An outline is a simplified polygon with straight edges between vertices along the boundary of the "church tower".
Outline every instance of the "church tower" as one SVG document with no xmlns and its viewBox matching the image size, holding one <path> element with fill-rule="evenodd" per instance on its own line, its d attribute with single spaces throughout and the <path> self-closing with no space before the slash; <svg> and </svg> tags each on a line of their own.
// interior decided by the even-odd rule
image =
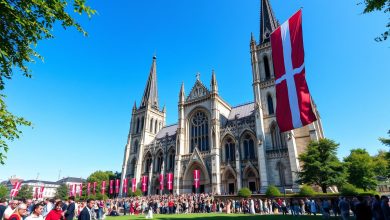
<svg viewBox="0 0 390 220">
<path fill-rule="evenodd" d="M 135 103 L 132 110 L 132 114 L 128 139 L 125 151 L 124 160 L 122 170 L 122 180 L 125 178 L 135 178 L 139 180 L 142 174 L 149 173 L 151 172 L 149 167 L 142 167 L 142 157 L 144 149 L 144 146 L 149 145 L 155 138 L 158 133 L 166 124 L 166 114 L 165 107 L 160 111 L 158 95 L 157 79 L 156 58 L 154 55 L 148 78 L 139 108 Z"/>
</svg>

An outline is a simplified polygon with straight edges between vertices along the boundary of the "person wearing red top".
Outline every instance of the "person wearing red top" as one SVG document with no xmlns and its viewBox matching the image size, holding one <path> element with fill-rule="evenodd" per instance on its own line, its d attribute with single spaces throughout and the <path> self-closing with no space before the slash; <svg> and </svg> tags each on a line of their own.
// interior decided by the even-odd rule
<svg viewBox="0 0 390 220">
<path fill-rule="evenodd" d="M 26 204 L 23 204 L 23 203 L 19 205 L 16 209 L 14 213 L 10 216 L 8 220 L 22 220 L 25 215 L 26 217 L 27 213 L 27 208 Z"/>
<path fill-rule="evenodd" d="M 58 201 L 55 205 L 54 209 L 49 212 L 45 219 L 46 220 L 62 220 L 64 219 L 64 215 L 62 209 L 63 203 L 60 201 Z"/>
</svg>

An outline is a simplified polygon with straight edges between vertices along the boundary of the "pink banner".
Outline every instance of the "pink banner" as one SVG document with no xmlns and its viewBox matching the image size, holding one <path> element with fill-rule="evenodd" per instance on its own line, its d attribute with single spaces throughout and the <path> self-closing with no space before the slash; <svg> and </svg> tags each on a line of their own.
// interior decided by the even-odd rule
<svg viewBox="0 0 390 220">
<path fill-rule="evenodd" d="M 119 179 L 116 179 L 115 183 L 116 182 L 115 186 L 115 190 L 116 194 L 119 194 L 120 184 L 120 180 Z"/>
<path fill-rule="evenodd" d="M 40 191 L 39 198 L 43 198 L 43 194 L 44 190 L 45 187 L 43 185 L 40 189 Z"/>
<path fill-rule="evenodd" d="M 148 182 L 148 177 L 147 176 L 143 176 L 142 179 L 141 183 L 142 187 L 142 192 L 147 192 L 148 188 L 147 190 Z"/>
<path fill-rule="evenodd" d="M 101 194 L 104 195 L 105 194 L 106 186 L 106 181 L 102 181 L 102 183 Z"/>
<path fill-rule="evenodd" d="M 82 190 L 83 186 L 83 184 L 81 184 L 83 183 L 79 184 L 79 197 L 83 196 L 82 195 L 83 188 Z"/>
<path fill-rule="evenodd" d="M 91 184 L 89 181 L 87 184 L 87 196 L 90 196 L 90 192 Z"/>
<path fill-rule="evenodd" d="M 123 181 L 123 188 L 122 192 L 125 194 L 129 193 L 128 192 L 128 179 L 125 178 Z"/>
<path fill-rule="evenodd" d="M 35 193 L 34 198 L 37 199 L 39 198 L 38 187 L 35 188 Z"/>
<path fill-rule="evenodd" d="M 160 185 L 160 189 L 161 191 L 164 190 L 164 175 L 162 174 L 161 173 L 159 177 Z"/>
<path fill-rule="evenodd" d="M 137 184 L 136 186 L 137 182 L 136 184 L 136 178 L 132 178 L 132 192 L 135 193 L 136 192 Z"/>
<path fill-rule="evenodd" d="M 113 188 L 114 180 L 110 180 L 109 185 L 110 183 L 109 188 L 109 193 L 112 194 L 113 194 Z"/>
<path fill-rule="evenodd" d="M 167 178 L 167 182 L 168 190 L 173 190 L 173 173 L 168 173 Z"/>
<path fill-rule="evenodd" d="M 14 185 L 14 186 L 10 193 L 11 198 L 17 196 L 19 191 L 21 187 L 21 183 L 20 182 L 16 182 Z"/>
<path fill-rule="evenodd" d="M 96 192 L 97 182 L 94 182 L 93 185 L 93 194 L 96 195 Z"/>
<path fill-rule="evenodd" d="M 193 174 L 194 176 L 194 185 L 197 190 L 200 186 L 200 170 L 194 170 Z"/>
</svg>

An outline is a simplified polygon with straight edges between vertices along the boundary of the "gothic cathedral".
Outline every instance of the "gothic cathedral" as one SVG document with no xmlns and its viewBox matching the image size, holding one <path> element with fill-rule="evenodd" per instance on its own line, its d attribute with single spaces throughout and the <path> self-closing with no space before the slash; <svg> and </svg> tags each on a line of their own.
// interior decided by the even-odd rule
<svg viewBox="0 0 390 220">
<path fill-rule="evenodd" d="M 200 191 L 218 194 L 236 194 L 241 187 L 248 187 L 253 193 L 264 193 L 269 185 L 274 185 L 288 191 L 297 191 L 299 187 L 296 182 L 297 178 L 296 173 L 301 168 L 297 157 L 306 147 L 310 140 L 317 140 L 324 137 L 319 114 L 314 103 L 312 104 L 316 115 L 319 120 L 307 126 L 288 132 L 281 133 L 278 128 L 275 116 L 275 108 L 276 102 L 272 55 L 271 57 L 270 33 L 279 26 L 268 0 L 261 0 L 260 25 L 260 37 L 258 42 L 251 35 L 250 46 L 250 52 L 252 67 L 254 101 L 250 103 L 237 106 L 232 106 L 219 96 L 217 78 L 213 71 L 210 88 L 204 85 L 198 76 L 189 94 L 186 95 L 183 84 L 179 92 L 177 125 L 166 125 L 166 108 L 160 109 L 158 97 L 156 70 L 156 58 L 153 57 L 151 69 L 142 100 L 139 106 L 134 103 L 127 144 L 125 150 L 122 171 L 122 178 L 136 178 L 139 189 L 141 176 L 148 176 L 148 195 L 169 192 L 160 192 L 159 174 L 174 173 L 174 180 L 172 193 L 178 194 L 194 192 L 193 171 L 200 170 Z"/>
</svg>

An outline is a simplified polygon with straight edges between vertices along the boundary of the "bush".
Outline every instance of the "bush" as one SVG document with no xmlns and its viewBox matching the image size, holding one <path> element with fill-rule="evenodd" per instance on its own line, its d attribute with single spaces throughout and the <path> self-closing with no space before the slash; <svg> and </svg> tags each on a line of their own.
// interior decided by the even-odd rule
<svg viewBox="0 0 390 220">
<path fill-rule="evenodd" d="M 143 192 L 139 189 L 138 189 L 133 193 L 130 189 L 128 192 L 128 196 L 131 197 L 138 197 L 143 195 Z"/>
<path fill-rule="evenodd" d="M 271 185 L 267 188 L 266 195 L 266 196 L 271 197 L 276 197 L 281 196 L 281 194 L 278 188 L 273 185 Z"/>
<path fill-rule="evenodd" d="M 305 196 L 310 197 L 315 195 L 316 193 L 312 187 L 307 185 L 303 185 L 300 190 L 299 195 L 301 196 Z"/>
<path fill-rule="evenodd" d="M 249 188 L 245 188 L 247 187 L 243 188 L 238 191 L 238 195 L 239 197 L 248 198 L 252 195 L 252 193 Z"/>
<path fill-rule="evenodd" d="M 346 196 L 354 196 L 359 195 L 359 194 L 364 192 L 363 190 L 358 188 L 351 184 L 346 184 L 342 186 L 341 191 L 340 190 L 341 195 Z"/>
</svg>

